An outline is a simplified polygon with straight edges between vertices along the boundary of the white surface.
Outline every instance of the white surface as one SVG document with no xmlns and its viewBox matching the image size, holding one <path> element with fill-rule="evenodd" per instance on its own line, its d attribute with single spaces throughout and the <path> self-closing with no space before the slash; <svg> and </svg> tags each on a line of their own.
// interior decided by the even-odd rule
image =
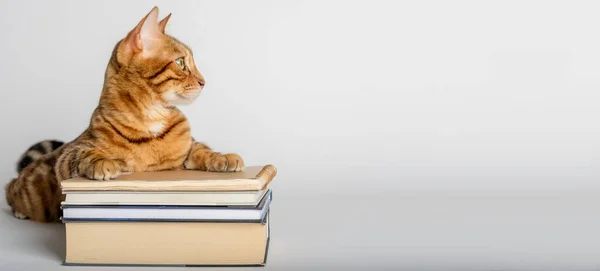
<svg viewBox="0 0 600 271">
<path fill-rule="evenodd" d="M 598 232 L 600 129 L 596 119 L 600 116 L 600 22 L 598 1 L 141 1 L 5 0 L 1 1 L 0 91 L 3 152 L 0 156 L 0 174 L 5 183 L 14 177 L 14 161 L 31 144 L 44 138 L 72 139 L 85 128 L 100 93 L 105 66 L 114 44 L 157 3 L 162 16 L 174 13 L 167 31 L 191 46 L 208 84 L 196 103 L 185 108 L 195 136 L 221 152 L 239 152 L 250 165 L 273 163 L 279 169 L 274 187 L 274 240 L 269 268 L 276 270 L 310 267 L 387 266 L 418 270 L 594 270 L 600 269 Z M 1 261 L 22 267 L 59 269 L 60 228 L 2 218 Z M 517 198 L 487 198 L 489 192 Z M 535 200 L 540 193 L 554 196 Z M 450 201 L 450 195 L 467 195 Z M 397 196 L 401 192 L 413 197 Z"/>
<path fill-rule="evenodd" d="M 598 206 L 600 201 L 598 196 L 581 196 L 571 193 L 561 196 L 544 193 L 517 196 L 509 194 L 490 193 L 486 196 L 464 193 L 445 193 L 443 197 L 430 192 L 415 192 L 398 196 L 388 194 L 363 198 L 360 202 L 348 197 L 311 198 L 307 201 L 296 197 L 278 197 L 273 203 L 271 213 L 272 237 L 266 270 L 454 270 L 458 271 L 483 270 L 598 270 L 600 245 Z M 64 251 L 64 229 L 59 225 L 43 225 L 15 219 L 4 213 L 0 218 L 1 253 L 2 270 L 35 270 L 42 267 L 46 270 L 106 270 L 96 267 L 74 269 L 60 266 Z M 256 270 L 255 268 L 227 269 L 209 269 L 205 270 Z M 123 268 L 123 270 L 147 270 L 147 268 Z M 160 270 L 181 270 L 178 268 L 160 268 Z"/>
</svg>

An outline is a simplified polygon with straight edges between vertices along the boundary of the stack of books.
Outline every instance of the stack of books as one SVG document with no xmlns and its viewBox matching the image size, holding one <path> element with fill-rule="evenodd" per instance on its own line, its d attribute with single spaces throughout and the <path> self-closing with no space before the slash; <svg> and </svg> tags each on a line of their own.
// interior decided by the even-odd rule
<svg viewBox="0 0 600 271">
<path fill-rule="evenodd" d="M 122 175 L 111 181 L 94 181 L 83 178 L 67 179 L 60 184 L 65 198 L 61 207 L 63 211 L 62 221 L 66 230 L 66 250 L 65 265 L 181 265 L 185 266 L 256 265 L 260 266 L 266 264 L 270 235 L 269 217 L 272 194 L 269 184 L 277 174 L 274 165 L 246 167 L 243 172 L 225 173 L 184 170 L 178 171 L 139 172 Z"/>
</svg>

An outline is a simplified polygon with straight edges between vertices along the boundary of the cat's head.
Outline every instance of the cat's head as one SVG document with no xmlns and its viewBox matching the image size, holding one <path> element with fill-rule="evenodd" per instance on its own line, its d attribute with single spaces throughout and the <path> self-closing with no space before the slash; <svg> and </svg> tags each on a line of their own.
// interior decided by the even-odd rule
<svg viewBox="0 0 600 271">
<path fill-rule="evenodd" d="M 154 7 L 125 38 L 120 41 L 115 48 L 112 60 L 121 74 L 126 74 L 126 79 L 139 86 L 143 86 L 153 98 L 169 105 L 189 104 L 197 97 L 204 87 L 205 81 L 195 64 L 192 52 L 189 47 L 165 33 L 165 28 L 171 14 L 158 22 L 158 8 Z"/>
</svg>

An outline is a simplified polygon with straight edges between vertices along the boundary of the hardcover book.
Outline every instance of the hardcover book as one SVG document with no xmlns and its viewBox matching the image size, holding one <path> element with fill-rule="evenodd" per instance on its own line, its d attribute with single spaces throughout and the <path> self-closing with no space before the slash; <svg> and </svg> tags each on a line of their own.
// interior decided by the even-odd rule
<svg viewBox="0 0 600 271">
<path fill-rule="evenodd" d="M 95 181 L 80 177 L 65 180 L 61 182 L 61 190 L 66 194 L 72 191 L 255 191 L 264 190 L 275 176 L 277 171 L 273 165 L 267 165 L 263 166 L 252 166 L 246 167 L 242 172 L 210 172 L 195 170 L 181 170 L 125 173 L 112 180 L 100 181 Z"/>
<path fill-rule="evenodd" d="M 71 222 L 65 223 L 66 233 L 66 257 L 63 265 L 111 265 L 120 266 L 135 265 L 186 266 L 261 266 L 266 264 L 270 239 L 270 230 L 269 213 L 263 221 L 256 223 L 184 222 Z"/>
</svg>

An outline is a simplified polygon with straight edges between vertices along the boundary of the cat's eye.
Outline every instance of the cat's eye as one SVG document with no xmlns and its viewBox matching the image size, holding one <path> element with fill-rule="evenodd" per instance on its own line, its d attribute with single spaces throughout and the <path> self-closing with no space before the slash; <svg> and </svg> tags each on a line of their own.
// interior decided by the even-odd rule
<svg viewBox="0 0 600 271">
<path fill-rule="evenodd" d="M 186 66 L 185 61 L 183 57 L 182 57 L 175 59 L 176 64 L 183 70 L 185 70 Z"/>
</svg>

